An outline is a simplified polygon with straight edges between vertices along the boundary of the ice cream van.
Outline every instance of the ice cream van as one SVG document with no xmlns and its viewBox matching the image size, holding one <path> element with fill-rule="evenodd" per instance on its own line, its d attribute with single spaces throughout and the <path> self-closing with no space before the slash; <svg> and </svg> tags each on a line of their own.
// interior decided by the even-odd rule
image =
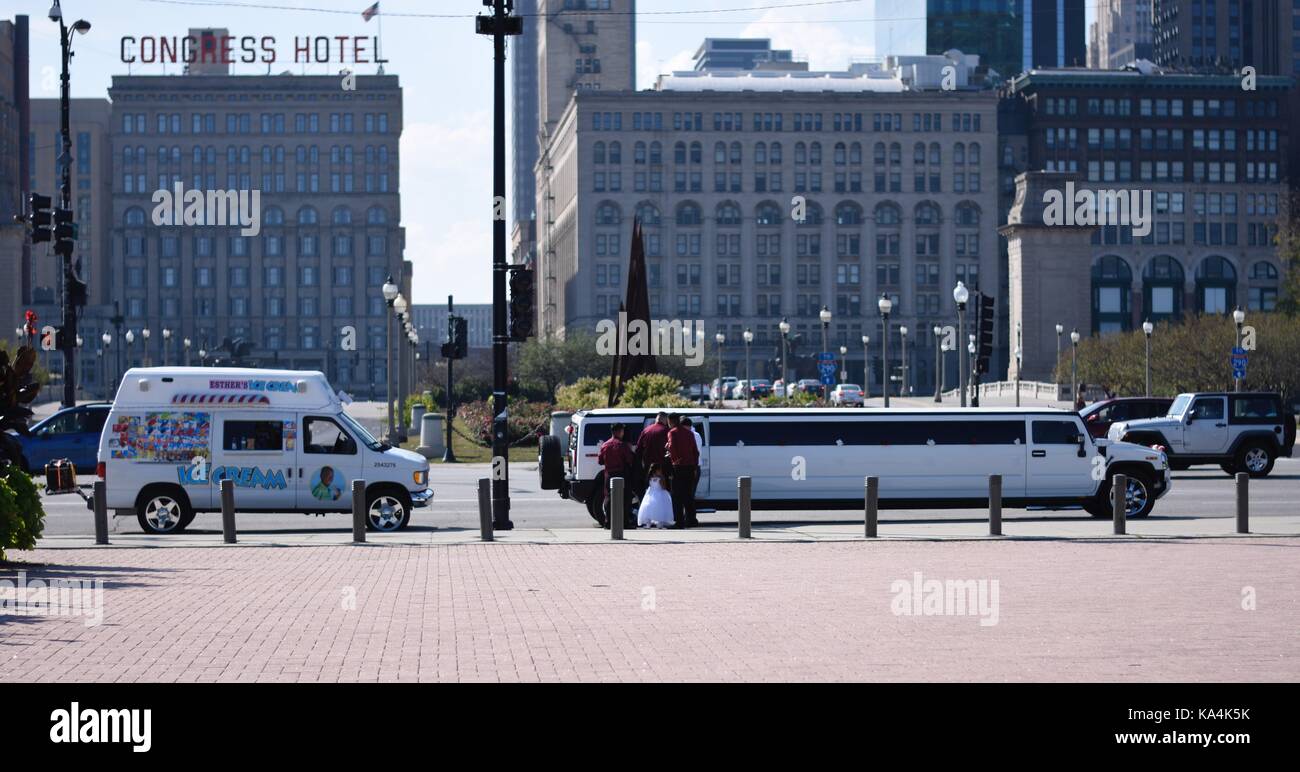
<svg viewBox="0 0 1300 772">
<path fill-rule="evenodd" d="M 371 530 L 392 531 L 407 527 L 413 508 L 429 505 L 429 461 L 416 453 L 395 448 L 379 440 L 346 413 L 322 372 L 228 368 L 157 367 L 128 369 L 120 385 L 99 442 L 97 473 L 106 483 L 107 509 L 134 512 L 144 532 L 155 534 L 177 533 L 189 525 L 196 513 L 221 510 L 220 482 L 233 480 L 235 508 L 237 512 L 351 512 L 353 480 L 365 480 L 367 525 Z"/>
</svg>

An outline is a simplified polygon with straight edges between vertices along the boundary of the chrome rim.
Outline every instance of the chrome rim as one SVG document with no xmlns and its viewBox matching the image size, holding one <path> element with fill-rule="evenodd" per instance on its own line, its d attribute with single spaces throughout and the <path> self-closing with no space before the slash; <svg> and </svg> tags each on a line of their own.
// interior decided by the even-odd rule
<svg viewBox="0 0 1300 772">
<path fill-rule="evenodd" d="M 153 530 L 160 532 L 168 532 L 176 530 L 179 526 L 181 521 L 181 508 L 178 502 L 169 496 L 158 496 L 151 500 L 145 508 L 145 519 Z"/>
<path fill-rule="evenodd" d="M 1253 472 L 1262 472 L 1267 465 L 1268 461 L 1268 455 L 1266 451 L 1260 448 L 1252 448 L 1246 452 L 1244 461 L 1248 471 Z"/>
<path fill-rule="evenodd" d="M 1131 478 L 1127 481 L 1126 498 L 1126 515 L 1131 516 L 1143 510 L 1147 504 L 1148 496 L 1146 486 L 1139 480 Z"/>
<path fill-rule="evenodd" d="M 396 530 L 402 523 L 404 512 L 403 504 L 393 496 L 381 495 L 372 502 L 369 511 L 369 519 L 375 530 L 388 531 Z"/>
</svg>

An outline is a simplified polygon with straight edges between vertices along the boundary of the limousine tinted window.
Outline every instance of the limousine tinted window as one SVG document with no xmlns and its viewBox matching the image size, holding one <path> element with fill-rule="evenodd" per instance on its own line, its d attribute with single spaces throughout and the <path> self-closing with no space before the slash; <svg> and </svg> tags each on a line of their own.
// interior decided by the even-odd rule
<svg viewBox="0 0 1300 772">
<path fill-rule="evenodd" d="M 1032 425 L 1032 432 L 1033 442 L 1038 445 L 1047 444 L 1057 444 L 1078 445 L 1079 430 L 1075 422 L 1062 420 L 1033 420 Z"/>
<path fill-rule="evenodd" d="M 995 445 L 1024 444 L 1025 429 L 1023 420 L 947 421 L 919 419 L 912 420 L 870 421 L 828 420 L 824 421 L 738 422 L 715 419 L 710 422 L 714 445 L 719 447 L 732 446 L 742 443 L 747 446 L 903 445 Z"/>
<path fill-rule="evenodd" d="M 611 437 L 611 428 L 614 422 L 588 422 L 583 423 L 583 444 L 587 446 L 598 446 Z M 630 418 L 625 422 L 625 430 L 623 439 L 634 445 L 641 429 L 635 422 L 636 418 Z"/>
</svg>

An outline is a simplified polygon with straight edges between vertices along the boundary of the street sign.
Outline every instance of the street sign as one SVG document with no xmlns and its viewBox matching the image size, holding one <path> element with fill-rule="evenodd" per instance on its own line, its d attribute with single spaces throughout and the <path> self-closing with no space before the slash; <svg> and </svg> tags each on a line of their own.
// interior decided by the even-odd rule
<svg viewBox="0 0 1300 772">
<path fill-rule="evenodd" d="M 820 382 L 825 385 L 830 386 L 835 384 L 835 379 L 837 367 L 834 353 L 830 352 L 820 352 L 818 355 L 818 366 Z"/>
<path fill-rule="evenodd" d="M 1245 349 L 1238 347 L 1233 347 L 1230 359 L 1234 379 L 1245 379 L 1246 373 L 1248 362 L 1248 355 Z"/>
</svg>

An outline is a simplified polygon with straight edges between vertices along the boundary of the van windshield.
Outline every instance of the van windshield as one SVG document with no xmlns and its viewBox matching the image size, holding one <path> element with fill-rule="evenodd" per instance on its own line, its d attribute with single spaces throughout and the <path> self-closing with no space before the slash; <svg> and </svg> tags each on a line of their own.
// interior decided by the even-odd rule
<svg viewBox="0 0 1300 772">
<path fill-rule="evenodd" d="M 339 419 L 358 439 L 363 444 L 370 449 L 377 451 L 385 449 L 385 444 L 375 438 L 361 425 L 345 412 L 339 413 Z"/>
</svg>

